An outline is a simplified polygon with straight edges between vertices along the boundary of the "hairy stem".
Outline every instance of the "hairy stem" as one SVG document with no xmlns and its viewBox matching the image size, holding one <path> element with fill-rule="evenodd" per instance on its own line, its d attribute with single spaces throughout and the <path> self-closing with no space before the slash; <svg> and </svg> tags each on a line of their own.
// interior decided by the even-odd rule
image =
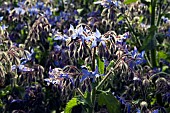
<svg viewBox="0 0 170 113">
<path fill-rule="evenodd" d="M 129 54 L 125 54 L 121 56 L 114 64 L 113 69 L 109 70 L 109 71 L 98 85 L 96 88 L 97 89 L 99 89 L 109 76 L 117 67 L 116 65 L 117 65 L 122 58 L 123 57 L 128 55 Z"/>
<path fill-rule="evenodd" d="M 92 57 L 92 71 L 95 71 L 95 57 L 96 51 L 96 47 L 94 47 Z"/>
<path fill-rule="evenodd" d="M 137 43 L 137 45 L 138 43 L 141 48 L 142 46 L 142 44 L 139 38 L 135 36 L 137 35 L 134 34 L 136 34 L 134 30 L 130 24 L 130 23 L 126 16 L 125 17 L 125 18 L 127 22 L 128 25 L 126 26 L 130 26 L 128 27 L 131 29 L 133 37 L 136 39 Z M 152 65 L 147 55 L 148 54 L 144 54 L 145 59 L 146 59 L 149 66 L 152 67 Z"/>
<path fill-rule="evenodd" d="M 155 26 L 155 15 L 156 1 L 158 0 L 151 0 L 151 27 Z M 155 48 L 151 50 L 151 59 L 152 67 L 156 67 L 157 66 L 156 55 L 156 49 Z M 154 30 L 150 32 L 150 35 L 153 40 L 155 34 L 155 30 Z"/>
</svg>

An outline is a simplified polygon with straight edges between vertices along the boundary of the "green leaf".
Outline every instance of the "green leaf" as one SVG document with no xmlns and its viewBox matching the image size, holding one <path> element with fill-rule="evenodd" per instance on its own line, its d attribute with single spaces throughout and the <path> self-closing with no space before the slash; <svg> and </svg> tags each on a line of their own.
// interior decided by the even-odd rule
<svg viewBox="0 0 170 113">
<path fill-rule="evenodd" d="M 91 95 L 87 90 L 85 94 L 84 93 L 85 99 L 85 103 L 89 105 L 90 106 L 92 106 L 91 98 L 90 100 Z"/>
<path fill-rule="evenodd" d="M 168 69 L 170 68 L 167 66 L 163 66 L 162 69 L 163 73 L 164 72 Z"/>
<path fill-rule="evenodd" d="M 99 70 L 100 75 L 101 74 L 104 74 L 104 62 L 100 60 L 100 59 L 97 55 L 97 62 Z"/>
<path fill-rule="evenodd" d="M 117 22 L 118 22 L 124 19 L 124 17 L 123 16 L 119 16 L 117 20 Z"/>
<path fill-rule="evenodd" d="M 65 109 L 64 112 L 65 113 L 71 113 L 72 112 L 72 108 L 78 105 L 77 100 L 77 98 L 72 98 L 67 104 Z"/>
<path fill-rule="evenodd" d="M 161 33 L 157 33 L 156 36 L 156 38 L 159 44 L 162 44 L 164 40 L 165 34 Z"/>
<path fill-rule="evenodd" d="M 81 9 L 77 9 L 77 11 L 79 14 L 83 12 L 81 11 L 85 10 L 82 8 Z"/>
<path fill-rule="evenodd" d="M 136 105 L 137 104 L 141 101 L 143 100 L 141 99 L 137 99 L 139 100 L 133 100 L 132 103 Z"/>
<path fill-rule="evenodd" d="M 169 112 L 170 113 L 170 107 L 166 108 L 165 108 L 167 112 Z"/>
<path fill-rule="evenodd" d="M 13 89 L 13 91 L 14 91 L 18 92 L 18 96 L 21 96 L 23 98 L 25 94 L 25 91 L 24 87 L 23 87 L 16 85 L 15 86 Z"/>
<path fill-rule="evenodd" d="M 161 51 L 159 51 L 158 54 L 158 61 L 162 58 L 163 59 L 165 59 L 169 56 L 165 53 L 167 52 Z"/>
<path fill-rule="evenodd" d="M 152 9 L 152 7 L 150 3 L 149 7 L 149 11 L 151 15 Z"/>
<path fill-rule="evenodd" d="M 170 12 L 166 13 L 162 15 L 168 18 L 170 18 Z"/>
<path fill-rule="evenodd" d="M 107 66 L 106 71 L 109 71 L 114 65 L 114 61 L 112 61 L 114 60 L 110 61 L 109 65 Z"/>
<path fill-rule="evenodd" d="M 140 16 L 139 23 L 142 23 L 144 17 L 142 16 Z"/>
<path fill-rule="evenodd" d="M 110 93 L 103 92 L 101 93 L 100 93 L 98 98 L 98 102 L 100 106 L 106 105 L 107 109 L 108 109 L 109 113 L 121 113 L 121 109 L 119 101 Z"/>
<path fill-rule="evenodd" d="M 25 33 L 23 29 L 21 31 L 21 35 L 24 35 Z"/>
<path fill-rule="evenodd" d="M 128 4 L 126 5 L 139 1 L 137 0 L 125 0 L 124 4 Z"/>
<path fill-rule="evenodd" d="M 4 97 L 5 96 L 10 93 L 12 89 L 11 85 L 6 86 L 3 90 L 0 90 L 0 98 Z"/>
<path fill-rule="evenodd" d="M 154 105 L 156 102 L 156 98 L 152 98 L 151 102 L 149 103 L 152 105 Z"/>
<path fill-rule="evenodd" d="M 149 36 L 144 40 L 142 45 L 141 50 L 146 50 L 144 51 L 150 50 L 156 47 L 156 38 L 154 34 L 157 29 L 157 27 L 156 26 L 152 26 L 148 29 L 149 31 Z"/>
</svg>

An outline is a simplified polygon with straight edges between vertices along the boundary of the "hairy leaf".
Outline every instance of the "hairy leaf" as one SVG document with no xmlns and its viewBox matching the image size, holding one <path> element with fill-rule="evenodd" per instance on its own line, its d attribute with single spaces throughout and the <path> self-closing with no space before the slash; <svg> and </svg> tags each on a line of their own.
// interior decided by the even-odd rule
<svg viewBox="0 0 170 113">
<path fill-rule="evenodd" d="M 167 56 L 166 52 L 162 51 L 159 51 L 158 54 L 158 61 L 162 58 L 163 59 L 167 59 L 168 55 Z"/>
<path fill-rule="evenodd" d="M 109 71 L 113 66 L 114 65 L 114 61 L 112 60 L 109 64 L 106 69 L 106 71 Z"/>
<path fill-rule="evenodd" d="M 12 89 L 11 85 L 6 86 L 3 90 L 0 90 L 0 98 L 4 97 L 5 96 L 10 93 Z"/>
<path fill-rule="evenodd" d="M 119 101 L 110 93 L 107 93 L 103 92 L 99 94 L 98 101 L 100 106 L 105 105 L 106 105 L 107 109 L 108 109 L 109 113 L 121 113 L 121 111 L 119 110 L 121 110 Z"/>
<path fill-rule="evenodd" d="M 97 58 L 97 62 L 99 70 L 100 75 L 101 74 L 104 74 L 104 62 L 102 61 L 101 60 L 98 56 Z"/>
<path fill-rule="evenodd" d="M 138 1 L 139 0 L 125 0 L 124 3 L 124 4 L 128 4 L 127 5 Z"/>
<path fill-rule="evenodd" d="M 77 98 L 72 98 L 67 104 L 65 109 L 64 112 L 65 113 L 71 113 L 72 112 L 72 108 L 78 105 L 77 100 Z"/>
<path fill-rule="evenodd" d="M 145 39 L 141 48 L 141 50 L 144 50 L 145 48 L 145 51 L 153 49 L 156 45 L 156 38 L 153 34 L 157 29 L 157 27 L 155 26 L 151 26 L 153 27 L 149 28 L 149 31 L 150 33 L 148 37 L 145 38 L 147 39 Z M 153 48 L 153 46 L 154 46 L 154 47 Z"/>
</svg>

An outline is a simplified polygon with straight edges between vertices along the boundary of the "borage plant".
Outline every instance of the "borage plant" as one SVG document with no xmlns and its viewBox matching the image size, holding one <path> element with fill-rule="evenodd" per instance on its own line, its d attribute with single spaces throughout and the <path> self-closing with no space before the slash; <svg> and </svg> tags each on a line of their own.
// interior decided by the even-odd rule
<svg viewBox="0 0 170 113">
<path fill-rule="evenodd" d="M 148 1 L 140 0 L 115 0 L 89 1 L 85 0 L 77 1 L 73 0 L 69 1 L 46 1 L 42 2 L 36 0 L 32 1 L 28 0 L 21 2 L 3 2 L 0 8 L 0 74 L 0 112 L 63 112 L 87 112 L 91 113 L 96 112 L 127 113 L 138 112 L 136 113 L 151 112 L 155 113 L 162 112 L 169 112 L 169 90 L 170 86 L 169 71 L 169 21 L 169 14 L 168 10 L 169 2 L 165 0 L 161 1 L 154 0 Z M 78 24 L 83 22 L 85 24 Z"/>
</svg>

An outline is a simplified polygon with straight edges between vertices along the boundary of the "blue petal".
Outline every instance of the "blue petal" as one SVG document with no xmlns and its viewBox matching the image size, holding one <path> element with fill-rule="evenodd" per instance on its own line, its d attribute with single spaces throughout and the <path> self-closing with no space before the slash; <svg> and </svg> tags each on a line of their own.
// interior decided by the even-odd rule
<svg viewBox="0 0 170 113">
<path fill-rule="evenodd" d="M 81 82 L 87 78 L 88 76 L 87 75 L 83 75 L 80 81 Z"/>
<path fill-rule="evenodd" d="M 42 9 L 44 7 L 44 3 L 42 2 L 37 2 L 36 4 L 36 8 Z"/>
<path fill-rule="evenodd" d="M 101 41 L 102 44 L 105 48 L 106 46 L 106 45 L 104 41 Z"/>
<path fill-rule="evenodd" d="M 47 8 L 45 12 L 46 15 L 51 16 L 52 14 L 51 10 L 48 8 Z"/>
<path fill-rule="evenodd" d="M 53 39 L 55 40 L 62 40 L 64 38 L 61 36 L 57 36 L 57 37 Z"/>
<path fill-rule="evenodd" d="M 1 16 L 0 19 L 1 22 L 3 20 L 3 16 Z"/>
<path fill-rule="evenodd" d="M 16 14 L 20 15 L 18 14 L 23 15 L 25 12 L 25 10 L 21 8 L 16 8 L 14 9 L 16 13 Z"/>
<path fill-rule="evenodd" d="M 58 77 L 63 78 L 69 78 L 68 74 L 60 74 L 60 76 Z"/>
<path fill-rule="evenodd" d="M 2 30 L 7 30 L 5 29 L 9 27 L 3 24 L 1 27 L 2 27 Z"/>
<path fill-rule="evenodd" d="M 111 0 L 107 0 L 107 2 L 111 3 L 113 1 Z"/>
<path fill-rule="evenodd" d="M 89 70 L 84 69 L 82 69 L 83 76 L 84 75 L 90 76 L 91 74 L 91 73 L 87 71 Z"/>
<path fill-rule="evenodd" d="M 60 66 L 59 62 L 58 61 L 54 61 L 55 66 Z"/>
<path fill-rule="evenodd" d="M 137 48 L 135 46 L 134 49 L 132 52 L 132 56 L 135 57 L 136 57 L 137 52 Z"/>
<path fill-rule="evenodd" d="M 12 70 L 14 70 L 18 67 L 16 65 L 12 65 Z"/>
<path fill-rule="evenodd" d="M 129 104 L 127 105 L 128 111 L 128 113 L 130 113 L 131 109 L 131 105 Z"/>
<path fill-rule="evenodd" d="M 71 38 L 74 39 L 78 38 L 77 37 L 77 34 L 75 33 L 73 34 L 72 34 Z"/>
<path fill-rule="evenodd" d="M 91 41 L 89 40 L 93 37 L 91 36 L 88 36 L 86 37 L 83 38 L 87 41 Z"/>
<path fill-rule="evenodd" d="M 21 62 L 21 65 L 23 65 L 27 63 L 29 61 L 27 60 L 23 60 L 25 61 Z"/>
<path fill-rule="evenodd" d="M 39 11 L 37 8 L 33 7 L 29 9 L 28 8 L 28 12 L 29 12 L 31 16 L 38 13 Z"/>
<path fill-rule="evenodd" d="M 129 66 L 132 70 L 134 68 L 135 64 L 135 62 L 134 61 L 130 61 L 129 64 Z"/>
<path fill-rule="evenodd" d="M 95 37 L 100 38 L 101 36 L 101 34 L 98 29 L 96 29 L 95 36 Z"/>
<path fill-rule="evenodd" d="M 70 78 L 70 81 L 73 85 L 74 87 L 75 81 L 74 83 L 74 78 Z"/>
<path fill-rule="evenodd" d="M 153 113 L 159 113 L 159 110 L 157 109 L 152 112 Z"/>
<path fill-rule="evenodd" d="M 141 113 L 141 110 L 139 109 L 137 109 L 137 113 Z"/>
<path fill-rule="evenodd" d="M 82 34 L 84 30 L 82 26 L 80 26 L 77 30 L 78 35 L 82 35 Z"/>
<path fill-rule="evenodd" d="M 73 25 L 70 24 L 70 26 L 69 30 L 73 30 L 74 32 L 74 28 Z"/>
<path fill-rule="evenodd" d="M 141 58 L 143 58 L 145 53 L 145 51 L 142 51 L 140 55 Z"/>
<path fill-rule="evenodd" d="M 97 42 L 94 40 L 92 43 L 91 49 L 92 48 L 97 46 Z"/>
</svg>

